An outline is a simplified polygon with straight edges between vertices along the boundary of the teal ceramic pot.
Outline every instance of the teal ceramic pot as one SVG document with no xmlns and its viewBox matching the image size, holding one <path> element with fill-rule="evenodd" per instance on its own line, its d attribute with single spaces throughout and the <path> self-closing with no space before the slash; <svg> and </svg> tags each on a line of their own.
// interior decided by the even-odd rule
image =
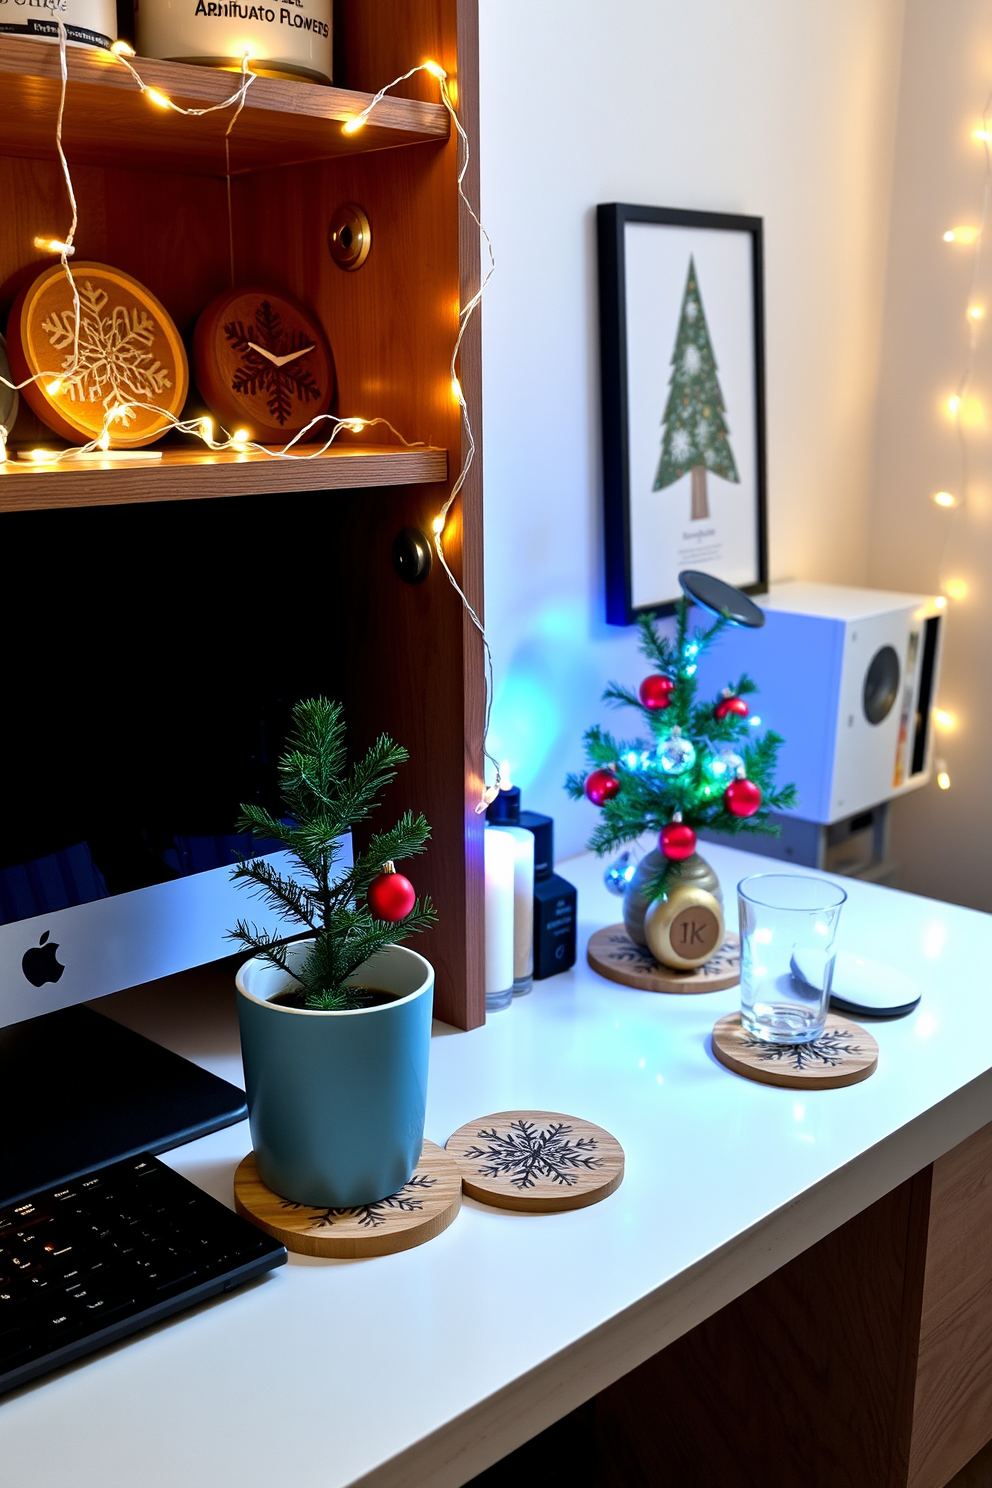
<svg viewBox="0 0 992 1488">
<path fill-rule="evenodd" d="M 289 975 L 253 957 L 237 973 L 238 1009 L 251 1136 L 259 1174 L 268 1187 L 286 1199 L 308 1205 L 344 1208 L 375 1202 L 399 1191 L 412 1175 L 422 1151 L 432 1018 L 434 971 L 428 960 L 405 947 L 391 945 L 364 964 L 351 980 L 401 995 L 389 1004 L 353 1012 L 308 1011 L 272 1004 L 269 998 L 296 985 Z M 306 941 L 289 947 L 289 965 L 299 964 L 306 952 Z"/>
</svg>

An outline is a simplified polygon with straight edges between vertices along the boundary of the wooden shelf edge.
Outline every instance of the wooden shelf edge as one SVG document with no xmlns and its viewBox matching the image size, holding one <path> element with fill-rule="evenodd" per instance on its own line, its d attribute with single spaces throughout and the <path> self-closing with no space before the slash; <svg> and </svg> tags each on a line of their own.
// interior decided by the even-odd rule
<svg viewBox="0 0 992 1488">
<path fill-rule="evenodd" d="M 288 140 L 296 132 L 306 141 L 305 158 L 366 153 L 406 144 L 447 140 L 451 129 L 445 106 L 389 95 L 378 103 L 371 121 L 356 134 L 346 137 L 338 126 L 360 113 L 371 102 L 372 94 L 302 81 L 259 77 L 251 85 L 231 137 L 234 172 L 253 169 L 253 143 L 266 124 Z M 136 122 L 145 109 L 155 120 L 156 141 L 167 151 L 170 137 L 181 154 L 199 150 L 209 158 L 211 174 L 220 169 L 213 157 L 229 118 L 227 111 L 195 121 L 174 113 L 164 115 L 143 100 L 131 74 L 109 51 L 70 46 L 67 52 L 69 104 L 84 103 L 88 125 L 101 110 L 100 95 L 106 100 L 108 134 L 104 142 L 105 164 L 122 163 L 130 144 L 120 129 L 120 108 L 137 110 Z M 35 155 L 39 153 L 38 107 L 46 98 L 54 106 L 59 88 L 59 50 L 53 42 L 0 35 L 0 98 L 8 94 L 2 153 Z M 142 79 L 185 107 L 208 108 L 224 101 L 237 90 L 237 73 L 199 65 L 136 57 L 131 60 Z M 248 160 L 237 161 L 238 145 L 248 152 Z M 28 101 L 17 96 L 27 89 L 31 107 L 19 107 Z M 283 162 L 263 156 L 260 166 Z M 42 135 L 48 152 L 47 127 Z"/>
<path fill-rule="evenodd" d="M 40 468 L 11 461 L 0 467 L 0 512 L 295 492 L 395 486 L 442 481 L 447 478 L 447 452 L 441 448 L 349 447 L 334 449 L 312 459 L 279 460 L 255 453 L 205 455 L 189 450 L 166 450 L 161 462 L 123 466 L 112 464 Z"/>
</svg>

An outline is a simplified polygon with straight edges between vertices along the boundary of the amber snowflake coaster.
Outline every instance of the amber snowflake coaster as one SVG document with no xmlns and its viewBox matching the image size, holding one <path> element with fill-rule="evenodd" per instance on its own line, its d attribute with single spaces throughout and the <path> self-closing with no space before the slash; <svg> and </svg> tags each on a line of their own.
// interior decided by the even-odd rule
<svg viewBox="0 0 992 1488">
<path fill-rule="evenodd" d="M 857 1024 L 845 1017 L 828 1014 L 823 1032 L 815 1041 L 797 1044 L 772 1044 L 754 1038 L 742 1028 L 739 1012 L 722 1017 L 713 1028 L 712 1045 L 714 1056 L 733 1072 L 760 1083 L 803 1089 L 829 1089 L 850 1085 L 867 1079 L 877 1067 L 878 1047 L 874 1038 Z"/>
<path fill-rule="evenodd" d="M 659 964 L 648 949 L 638 946 L 629 937 L 624 926 L 620 923 L 597 931 L 590 938 L 587 950 L 587 962 L 596 972 L 614 982 L 648 991 L 670 993 L 706 993 L 725 989 L 737 984 L 740 979 L 739 937 L 736 933 L 727 932 L 719 949 L 700 967 L 691 971 L 679 971 Z"/>
<path fill-rule="evenodd" d="M 436 1237 L 451 1224 L 459 1211 L 461 1199 L 461 1175 L 456 1161 L 441 1148 L 425 1138 L 420 1162 L 403 1190 L 377 1202 L 354 1208 L 323 1208 L 297 1204 L 278 1196 L 260 1180 L 252 1152 L 240 1163 L 234 1179 L 236 1211 L 281 1242 L 290 1250 L 313 1256 L 348 1259 L 384 1255 L 412 1248 Z"/>
<path fill-rule="evenodd" d="M 586 1207 L 607 1197 L 621 1184 L 624 1170 L 624 1150 L 611 1134 L 592 1123 L 567 1115 L 545 1111 L 517 1110 L 485 1116 L 465 1124 L 449 1138 L 445 1150 L 457 1160 L 465 1193 L 487 1205 L 543 1213 Z"/>
</svg>

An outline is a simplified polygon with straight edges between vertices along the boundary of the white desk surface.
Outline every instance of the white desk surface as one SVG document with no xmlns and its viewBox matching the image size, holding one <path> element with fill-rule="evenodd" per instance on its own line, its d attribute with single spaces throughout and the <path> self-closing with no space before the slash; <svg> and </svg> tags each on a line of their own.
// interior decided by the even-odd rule
<svg viewBox="0 0 992 1488">
<path fill-rule="evenodd" d="M 290 1477 L 311 1487 L 458 1485 L 690 1328 L 992 1118 L 992 1023 L 989 1016 L 992 916 L 849 881 L 842 944 L 912 972 L 925 988 L 920 1009 L 902 1021 L 871 1024 L 882 1051 L 876 1075 L 854 1087 L 816 1094 L 773 1088 L 736 1078 L 712 1060 L 707 1039 L 715 1018 L 737 1006 L 737 990 L 692 997 L 653 995 L 607 983 L 581 963 L 469 1034 L 439 1027 L 433 1043 L 427 1134 L 440 1144 L 467 1119 L 501 1109 L 531 1106 L 581 1115 L 612 1130 L 626 1149 L 625 1182 L 606 1202 L 573 1213 L 528 1217 L 466 1202 L 456 1222 L 433 1243 L 392 1257 L 346 1263 L 297 1257 L 266 1278 L 23 1389 L 0 1402 L 0 1481 L 53 1488 L 267 1488 Z M 170 996 L 119 994 L 116 1015 L 240 1083 L 232 997 L 199 995 L 197 1022 L 188 983 Z M 251 1144 L 246 1123 L 169 1153 L 168 1162 L 229 1204 L 234 1168 Z M 620 918 L 594 858 L 578 858 L 560 866 L 580 890 L 580 955 L 591 930 Z M 731 907 L 739 877 L 781 865 L 707 844 Z"/>
</svg>

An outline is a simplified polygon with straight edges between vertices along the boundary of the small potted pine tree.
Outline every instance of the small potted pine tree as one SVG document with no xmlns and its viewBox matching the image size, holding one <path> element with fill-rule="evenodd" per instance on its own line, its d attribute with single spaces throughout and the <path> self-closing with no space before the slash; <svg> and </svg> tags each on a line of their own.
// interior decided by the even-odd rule
<svg viewBox="0 0 992 1488">
<path fill-rule="evenodd" d="M 237 972 L 238 1010 L 252 1140 L 259 1174 L 272 1191 L 293 1202 L 340 1208 L 375 1202 L 401 1189 L 420 1159 L 424 1125 L 434 979 L 431 963 L 397 942 L 437 919 L 429 899 L 418 900 L 408 879 L 395 871 L 394 862 L 423 851 L 431 832 L 425 818 L 406 812 L 391 829 L 373 834 L 350 868 L 342 864 L 344 834 L 368 817 L 408 751 L 382 735 L 360 762 L 347 769 L 343 712 L 337 703 L 318 697 L 295 705 L 287 747 L 277 767 L 285 815 L 278 817 L 260 805 L 243 805 L 237 830 L 280 843 L 290 857 L 287 867 L 267 856 L 245 859 L 232 870 L 232 878 L 253 890 L 282 921 L 275 931 L 241 919 L 230 936 L 254 954 Z"/>
<path fill-rule="evenodd" d="M 675 636 L 670 639 L 649 616 L 639 616 L 640 649 L 653 669 L 636 691 L 614 682 L 604 692 L 604 701 L 634 709 L 648 735 L 624 741 L 597 725 L 587 730 L 583 738 L 588 769 L 567 775 L 566 790 L 574 800 L 586 798 L 603 811 L 587 845 L 599 855 L 637 841 L 645 831 L 658 832 L 658 847 L 643 857 L 622 889 L 624 925 L 634 944 L 649 948 L 659 962 L 681 971 L 703 963 L 723 936 L 722 895 L 716 873 L 696 850 L 698 827 L 728 834 L 756 833 L 776 836 L 779 829 L 768 817 L 795 804 L 795 785 L 775 786 L 777 758 L 783 739 L 771 730 L 755 736 L 746 699 L 758 690 L 747 674 L 729 683 L 718 698 L 698 702 L 696 675 L 699 659 L 733 621 L 731 614 L 721 612 L 705 630 L 689 628 L 689 601 L 684 597 L 677 602 Z M 688 903 L 687 892 L 715 902 L 710 910 L 715 941 L 687 953 L 672 943 L 671 932 L 679 906 Z"/>
</svg>

